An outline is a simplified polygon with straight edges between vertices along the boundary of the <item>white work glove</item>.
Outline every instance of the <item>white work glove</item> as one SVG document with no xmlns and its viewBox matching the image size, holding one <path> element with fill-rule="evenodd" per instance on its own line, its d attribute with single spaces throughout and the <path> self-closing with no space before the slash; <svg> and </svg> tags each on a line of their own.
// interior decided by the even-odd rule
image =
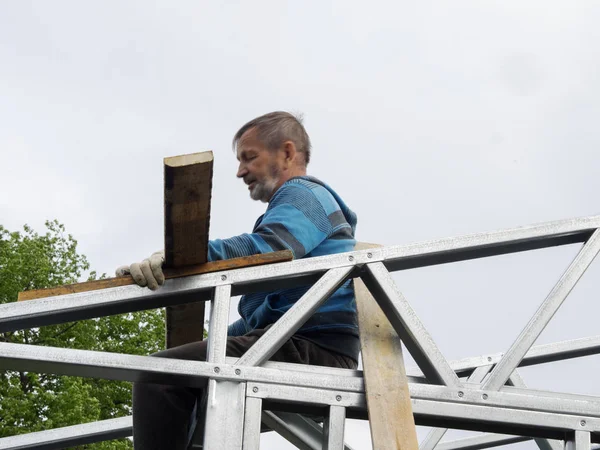
<svg viewBox="0 0 600 450">
<path fill-rule="evenodd" d="M 148 258 L 139 263 L 134 263 L 129 266 L 121 266 L 115 271 L 116 276 L 122 276 L 130 274 L 134 280 L 139 286 L 143 287 L 147 286 L 150 290 L 155 290 L 164 283 L 165 279 L 162 269 L 162 266 L 165 260 L 164 251 L 160 251 L 154 253 Z"/>
</svg>

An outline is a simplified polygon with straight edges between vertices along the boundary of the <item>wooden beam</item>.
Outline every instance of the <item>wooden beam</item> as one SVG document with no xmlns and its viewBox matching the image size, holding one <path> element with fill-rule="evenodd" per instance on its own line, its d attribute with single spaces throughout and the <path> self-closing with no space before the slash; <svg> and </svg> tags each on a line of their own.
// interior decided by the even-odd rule
<svg viewBox="0 0 600 450">
<path fill-rule="evenodd" d="M 293 253 L 288 250 L 276 252 L 205 263 L 193 266 L 188 266 L 176 269 L 164 269 L 166 279 L 178 278 L 193 275 L 197 275 L 268 264 L 290 261 L 293 259 Z M 17 300 L 22 301 L 62 295 L 92 291 L 135 284 L 131 276 L 127 276 L 111 278 L 55 287 L 50 288 L 26 291 L 20 292 Z"/>
<path fill-rule="evenodd" d="M 418 450 L 418 444 L 408 385 L 402 353 L 401 341 L 385 315 L 361 279 L 355 277 L 354 284 L 357 305 L 362 359 L 368 412 L 373 448 L 379 450 Z M 356 243 L 355 250 L 362 250 L 380 246 L 371 244 Z"/>
<path fill-rule="evenodd" d="M 207 259 L 213 163 L 212 151 L 164 158 L 164 230 L 165 268 L 175 268 L 205 263 Z M 166 347 L 171 348 L 203 339 L 204 323 L 204 302 L 166 307 Z"/>
<path fill-rule="evenodd" d="M 212 180 L 213 170 L 213 155 L 211 151 L 165 158 L 164 163 L 164 207 L 165 267 L 178 267 L 201 264 L 207 261 Z"/>
</svg>

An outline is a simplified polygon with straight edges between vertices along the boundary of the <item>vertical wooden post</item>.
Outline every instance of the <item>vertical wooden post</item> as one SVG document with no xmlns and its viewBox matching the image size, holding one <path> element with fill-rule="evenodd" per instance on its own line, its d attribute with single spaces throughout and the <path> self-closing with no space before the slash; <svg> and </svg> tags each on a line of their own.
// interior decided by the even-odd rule
<svg viewBox="0 0 600 450">
<path fill-rule="evenodd" d="M 213 155 L 211 151 L 164 158 L 164 206 L 165 268 L 175 268 L 204 263 L 207 259 L 211 195 L 213 168 Z M 204 302 L 168 307 L 166 313 L 166 347 L 170 348 L 203 339 L 204 321 Z"/>
<path fill-rule="evenodd" d="M 407 379 L 404 364 L 400 339 L 376 301 L 360 278 L 353 280 L 357 305 L 362 357 L 368 412 L 373 448 L 379 450 L 419 450 Z M 362 250 L 379 246 L 371 244 L 356 243 L 355 250 Z"/>
</svg>

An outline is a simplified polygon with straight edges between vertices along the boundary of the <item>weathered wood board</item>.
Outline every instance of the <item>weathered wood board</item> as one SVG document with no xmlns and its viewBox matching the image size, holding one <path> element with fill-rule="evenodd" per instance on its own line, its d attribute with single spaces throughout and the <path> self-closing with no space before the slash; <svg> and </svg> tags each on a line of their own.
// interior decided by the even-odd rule
<svg viewBox="0 0 600 450">
<path fill-rule="evenodd" d="M 207 258 L 213 166 L 213 152 L 204 152 L 164 158 L 164 210 L 165 268 L 176 268 L 205 263 Z M 169 307 L 166 310 L 166 347 L 171 348 L 203 339 L 205 302 L 199 302 Z"/>
<path fill-rule="evenodd" d="M 294 258 L 290 250 L 276 252 L 205 263 L 193 266 L 188 266 L 176 269 L 164 269 L 166 279 L 197 275 L 267 264 L 290 261 Z M 18 301 L 30 300 L 61 295 L 85 292 L 135 284 L 131 276 L 127 276 L 110 278 L 43 289 L 33 290 L 20 292 L 18 296 Z"/>
<path fill-rule="evenodd" d="M 418 444 L 408 385 L 403 358 L 400 339 L 376 301 L 360 278 L 355 278 L 354 284 L 357 306 L 363 368 L 368 411 L 373 447 L 378 450 L 418 450 Z M 361 250 L 378 246 L 371 244 L 356 243 L 355 250 Z"/>
</svg>

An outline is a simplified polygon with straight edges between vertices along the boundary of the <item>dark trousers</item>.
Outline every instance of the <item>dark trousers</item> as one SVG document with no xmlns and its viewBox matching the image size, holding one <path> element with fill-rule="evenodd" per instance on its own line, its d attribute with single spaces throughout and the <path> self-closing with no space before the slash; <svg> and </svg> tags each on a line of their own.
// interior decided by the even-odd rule
<svg viewBox="0 0 600 450">
<path fill-rule="evenodd" d="M 133 383 L 133 426 L 134 446 L 136 450 L 186 450 L 191 415 L 197 399 L 201 398 L 208 380 L 204 380 L 204 385 L 200 388 L 193 388 L 147 383 Z M 353 369 L 357 366 L 356 362 L 348 357 L 323 348 L 301 337 L 295 336 L 288 340 L 269 360 L 284 362 Z M 164 358 L 205 361 L 207 352 L 207 342 L 203 341 L 188 344 L 156 353 L 152 356 Z M 240 357 L 264 334 L 265 330 L 256 330 L 244 336 L 227 338 L 226 356 Z"/>
</svg>

